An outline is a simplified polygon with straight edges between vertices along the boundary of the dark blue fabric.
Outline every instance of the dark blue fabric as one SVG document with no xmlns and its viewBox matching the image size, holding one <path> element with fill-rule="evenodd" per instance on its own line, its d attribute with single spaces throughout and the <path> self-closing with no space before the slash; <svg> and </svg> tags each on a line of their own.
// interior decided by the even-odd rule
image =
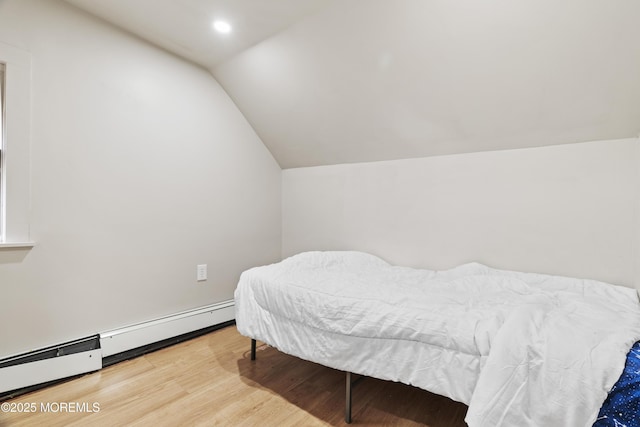
<svg viewBox="0 0 640 427">
<path fill-rule="evenodd" d="M 624 370 L 620 378 L 612 388 L 607 398 L 601 408 L 597 420 L 592 427 L 640 427 L 640 341 L 635 343 L 628 354 Z"/>
</svg>

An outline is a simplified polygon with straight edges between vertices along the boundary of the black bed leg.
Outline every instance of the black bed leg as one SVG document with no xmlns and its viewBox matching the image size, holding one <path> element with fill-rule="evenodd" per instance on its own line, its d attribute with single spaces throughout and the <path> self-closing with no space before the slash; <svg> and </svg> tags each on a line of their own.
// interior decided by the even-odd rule
<svg viewBox="0 0 640 427">
<path fill-rule="evenodd" d="M 352 389 L 351 372 L 346 372 L 346 394 L 345 417 L 345 423 L 350 424 L 352 420 L 351 416 L 352 396 Z"/>
<path fill-rule="evenodd" d="M 255 339 L 251 339 L 251 361 L 256 360 L 256 341 Z"/>
</svg>

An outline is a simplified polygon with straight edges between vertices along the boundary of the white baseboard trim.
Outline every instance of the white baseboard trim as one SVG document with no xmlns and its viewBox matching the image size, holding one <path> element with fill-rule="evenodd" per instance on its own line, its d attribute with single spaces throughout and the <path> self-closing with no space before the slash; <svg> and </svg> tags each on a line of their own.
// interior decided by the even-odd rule
<svg viewBox="0 0 640 427">
<path fill-rule="evenodd" d="M 100 343 L 102 350 L 102 358 L 106 357 L 191 332 L 233 320 L 235 316 L 235 305 L 233 299 L 223 302 L 206 306 L 172 315 L 106 332 L 100 333 Z"/>
</svg>

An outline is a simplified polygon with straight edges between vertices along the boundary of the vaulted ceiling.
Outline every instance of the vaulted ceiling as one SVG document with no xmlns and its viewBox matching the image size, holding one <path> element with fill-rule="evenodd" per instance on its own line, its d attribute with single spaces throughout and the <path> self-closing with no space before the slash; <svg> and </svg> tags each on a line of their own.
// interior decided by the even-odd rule
<svg viewBox="0 0 640 427">
<path fill-rule="evenodd" d="M 188 60 L 207 68 L 227 91 L 283 168 L 428 156 L 445 154 L 528 147 L 638 136 L 640 129 L 640 3 L 636 0 L 453 0 L 66 0 L 71 3 Z M 213 19 L 226 19 L 233 27 L 231 34 L 219 35 L 210 28 Z"/>
</svg>

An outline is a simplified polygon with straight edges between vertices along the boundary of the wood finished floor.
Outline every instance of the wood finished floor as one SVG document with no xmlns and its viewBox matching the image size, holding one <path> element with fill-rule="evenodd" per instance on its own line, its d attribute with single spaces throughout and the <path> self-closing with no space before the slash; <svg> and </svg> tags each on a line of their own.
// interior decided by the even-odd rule
<svg viewBox="0 0 640 427">
<path fill-rule="evenodd" d="M 192 340 L 109 367 L 94 373 L 4 402 L 18 408 L 27 404 L 36 404 L 38 413 L 8 413 L 0 411 L 0 426 L 303 426 L 346 426 L 344 419 L 344 373 L 287 355 L 265 345 L 259 345 L 256 362 L 251 362 L 249 352 L 250 340 L 239 335 L 234 325 Z M 397 426 L 464 427 L 465 405 L 410 386 L 364 377 L 353 389 L 353 426 Z M 100 412 L 52 413 L 40 412 L 41 404 L 62 402 L 99 403 Z"/>
</svg>

